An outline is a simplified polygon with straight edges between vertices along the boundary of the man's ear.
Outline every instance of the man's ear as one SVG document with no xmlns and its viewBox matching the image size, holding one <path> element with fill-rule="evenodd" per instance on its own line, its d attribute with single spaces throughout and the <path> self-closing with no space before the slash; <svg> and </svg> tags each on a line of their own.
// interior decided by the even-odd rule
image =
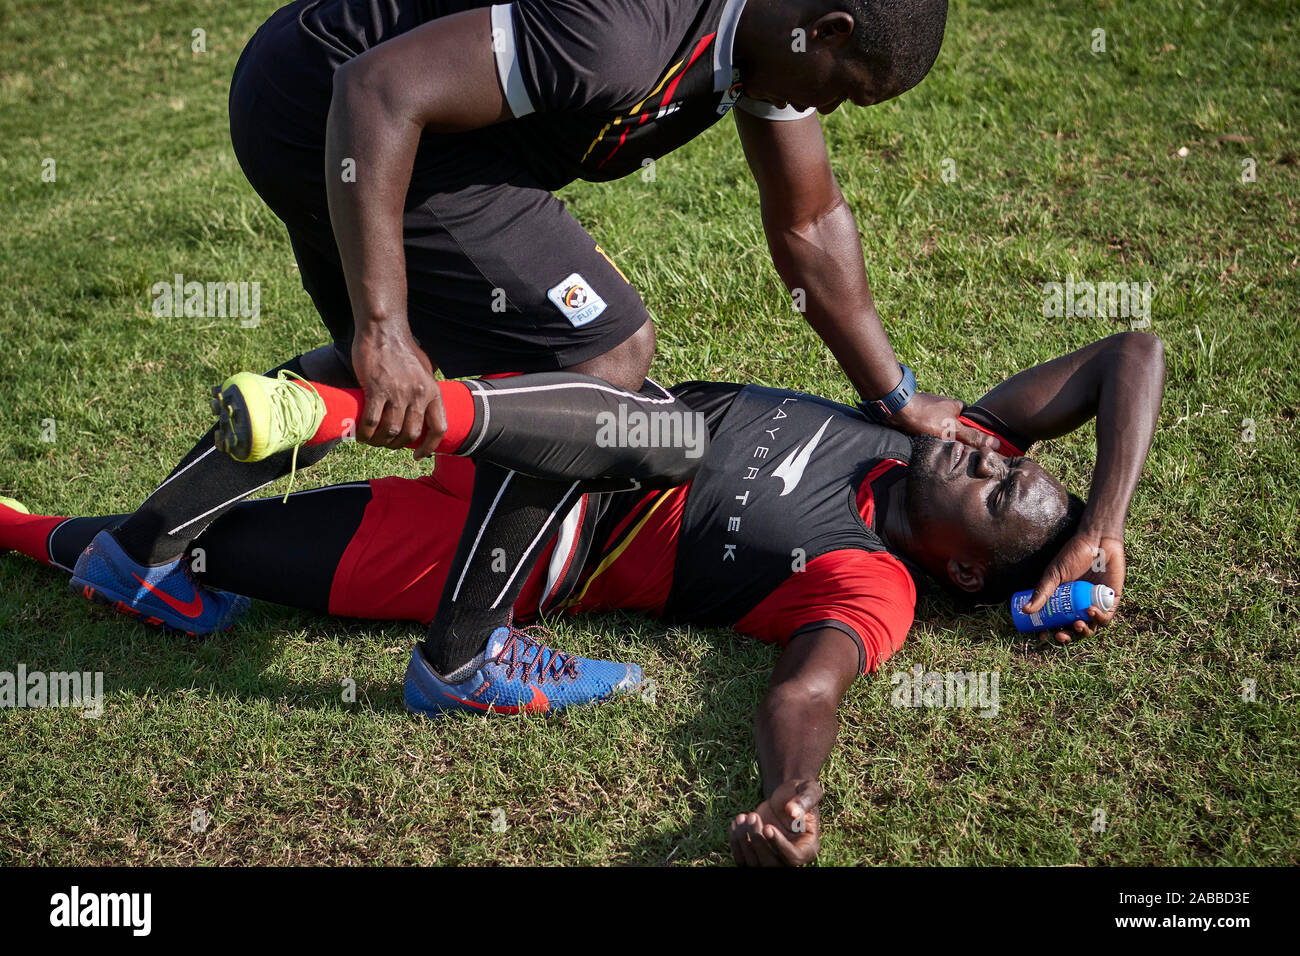
<svg viewBox="0 0 1300 956">
<path fill-rule="evenodd" d="M 855 22 L 851 14 L 846 11 L 838 10 L 822 15 L 811 26 L 811 38 L 825 42 L 831 49 L 838 49 L 846 45 L 851 39 L 855 26 Z"/>
<path fill-rule="evenodd" d="M 950 580 L 959 588 L 969 593 L 979 592 L 983 587 L 987 569 L 982 562 L 969 563 L 953 558 L 947 562 L 945 569 Z"/>
</svg>

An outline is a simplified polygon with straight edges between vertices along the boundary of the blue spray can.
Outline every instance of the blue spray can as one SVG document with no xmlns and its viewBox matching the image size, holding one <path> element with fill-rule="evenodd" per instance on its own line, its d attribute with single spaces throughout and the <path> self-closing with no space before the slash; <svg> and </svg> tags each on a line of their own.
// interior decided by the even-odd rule
<svg viewBox="0 0 1300 956">
<path fill-rule="evenodd" d="M 1026 615 L 1021 610 L 1033 594 L 1032 590 L 1018 592 L 1011 598 L 1010 609 L 1014 624 L 1019 631 L 1030 632 L 1067 628 L 1076 621 L 1087 621 L 1089 607 L 1095 607 L 1103 611 L 1110 611 L 1115 605 L 1115 595 L 1113 590 L 1104 585 L 1095 585 L 1087 581 L 1079 580 L 1060 585 L 1036 614 Z"/>
</svg>

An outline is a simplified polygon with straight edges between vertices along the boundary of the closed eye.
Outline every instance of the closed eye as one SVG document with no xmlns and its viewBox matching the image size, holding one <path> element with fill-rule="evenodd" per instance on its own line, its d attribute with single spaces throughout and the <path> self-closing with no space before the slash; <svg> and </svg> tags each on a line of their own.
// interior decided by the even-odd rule
<svg viewBox="0 0 1300 956">
<path fill-rule="evenodd" d="M 1008 467 L 1006 476 L 999 484 L 989 499 L 990 511 L 995 514 L 1005 513 L 1009 508 L 1015 481 L 1020 475 L 1020 467 L 1024 460 L 1024 456 L 1008 460 Z"/>
</svg>

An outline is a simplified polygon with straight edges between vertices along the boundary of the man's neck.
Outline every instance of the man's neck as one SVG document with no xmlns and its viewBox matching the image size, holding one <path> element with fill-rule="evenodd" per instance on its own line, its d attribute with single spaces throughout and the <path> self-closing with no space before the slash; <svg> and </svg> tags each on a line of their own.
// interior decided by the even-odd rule
<svg viewBox="0 0 1300 956">
<path fill-rule="evenodd" d="M 893 482 L 876 497 L 876 506 L 873 521 L 873 529 L 891 550 L 901 556 L 918 564 L 922 564 L 917 543 L 917 537 L 907 514 L 906 503 L 906 485 L 907 477 L 905 469 L 902 476 Z"/>
<path fill-rule="evenodd" d="M 745 5 L 738 20 L 732 48 L 732 67 L 739 70 L 742 83 L 753 62 L 753 51 L 761 48 L 765 34 L 770 34 L 765 0 L 745 0 Z"/>
</svg>

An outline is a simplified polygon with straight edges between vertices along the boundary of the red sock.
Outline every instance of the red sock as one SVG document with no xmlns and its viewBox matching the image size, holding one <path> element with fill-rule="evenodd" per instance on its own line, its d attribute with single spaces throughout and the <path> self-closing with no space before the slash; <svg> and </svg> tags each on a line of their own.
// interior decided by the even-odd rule
<svg viewBox="0 0 1300 956">
<path fill-rule="evenodd" d="M 51 564 L 47 543 L 50 532 L 66 518 L 59 516 L 29 515 L 22 514 L 0 505 L 0 553 L 10 550 L 15 550 L 47 565 Z"/>
<path fill-rule="evenodd" d="M 326 411 L 321 424 L 313 437 L 307 441 L 308 445 L 320 444 L 341 438 L 346 434 L 355 434 L 356 426 L 364 407 L 364 392 L 360 389 L 334 387 L 318 383 L 311 383 L 325 403 Z M 475 413 L 470 389 L 461 381 L 450 380 L 438 382 L 449 428 L 437 448 L 437 453 L 450 454 L 455 453 L 467 437 L 473 424 Z"/>
</svg>

